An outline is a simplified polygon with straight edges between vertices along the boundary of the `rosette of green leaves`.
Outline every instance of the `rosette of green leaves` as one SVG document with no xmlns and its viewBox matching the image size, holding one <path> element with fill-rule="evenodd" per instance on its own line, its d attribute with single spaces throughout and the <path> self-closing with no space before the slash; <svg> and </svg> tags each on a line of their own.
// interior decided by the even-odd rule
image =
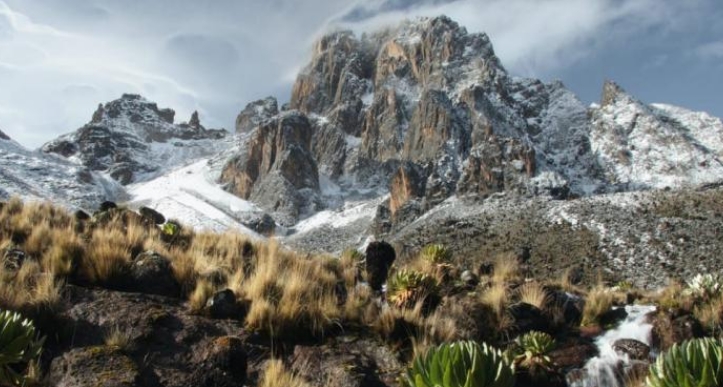
<svg viewBox="0 0 723 387">
<path fill-rule="evenodd" d="M 440 244 L 429 244 L 424 247 L 421 252 L 421 256 L 424 260 L 434 264 L 448 264 L 451 260 L 451 253 L 444 245 Z"/>
<path fill-rule="evenodd" d="M 459 341 L 452 343 L 446 343 L 430 349 L 424 354 L 415 358 L 406 375 L 405 382 L 407 387 L 511 387 L 514 382 L 514 367 L 501 351 L 484 343 L 480 344 L 473 341 Z"/>
<path fill-rule="evenodd" d="M 19 385 L 23 384 L 25 379 L 23 375 L 19 374 L 17 370 L 21 367 L 25 367 L 30 361 L 37 360 L 41 353 L 44 340 L 38 337 L 36 330 L 31 321 L 22 317 L 19 313 L 10 311 L 2 311 L 0 314 L 0 385 Z"/>
<path fill-rule="evenodd" d="M 426 274 L 411 270 L 407 270 L 403 269 L 395 273 L 390 279 L 387 284 L 387 295 L 389 302 L 400 308 L 413 306 L 416 302 L 421 300 L 428 296 L 438 292 L 438 284 L 434 278 Z"/>
<path fill-rule="evenodd" d="M 552 362 L 550 358 L 547 354 L 554 349 L 556 343 L 553 337 L 547 333 L 536 331 L 530 331 L 518 337 L 516 341 L 518 351 L 515 357 L 515 363 L 527 368 L 540 367 L 549 370 L 552 366 Z"/>
<path fill-rule="evenodd" d="M 678 344 L 674 344 L 670 349 L 658 357 L 655 363 L 650 366 L 647 384 L 651 387 L 715 387 L 723 385 L 723 343 L 719 340 L 708 338 L 695 339 Z"/>
</svg>

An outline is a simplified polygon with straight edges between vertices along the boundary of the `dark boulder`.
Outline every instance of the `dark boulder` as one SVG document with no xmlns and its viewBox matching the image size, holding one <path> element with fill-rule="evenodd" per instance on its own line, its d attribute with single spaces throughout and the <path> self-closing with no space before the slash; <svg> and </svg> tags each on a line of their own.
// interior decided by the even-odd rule
<svg viewBox="0 0 723 387">
<path fill-rule="evenodd" d="M 372 242 L 367 246 L 366 253 L 366 270 L 368 283 L 373 290 L 380 291 L 388 276 L 389 269 L 396 258 L 396 254 L 394 248 L 388 243 L 384 241 Z"/>
<path fill-rule="evenodd" d="M 109 201 L 106 201 L 102 202 L 99 208 L 99 212 L 104 212 L 108 211 L 112 209 L 116 209 L 117 208 L 117 204 L 115 202 Z"/>
<path fill-rule="evenodd" d="M 138 254 L 131 265 L 127 278 L 120 282 L 120 286 L 122 290 L 173 297 L 179 297 L 181 294 L 181 288 L 178 282 L 174 276 L 170 261 L 156 252 L 151 250 Z"/>
<path fill-rule="evenodd" d="M 139 212 L 143 218 L 145 220 L 153 224 L 158 225 L 165 223 L 166 219 L 162 214 L 155 210 L 151 208 L 144 206 L 139 209 Z"/>
<path fill-rule="evenodd" d="M 235 295 L 231 289 L 225 289 L 214 294 L 207 302 L 206 306 L 208 309 L 209 315 L 213 318 L 226 318 L 243 319 L 245 316 L 246 309 L 242 304 L 238 302 Z"/>
<path fill-rule="evenodd" d="M 689 314 L 680 314 L 675 310 L 669 311 L 661 311 L 652 317 L 653 329 L 652 328 L 653 345 L 663 350 L 670 348 L 673 344 L 704 336 L 704 329 L 698 320 L 693 316 Z"/>
<path fill-rule="evenodd" d="M 514 321 L 514 331 L 520 333 L 532 331 L 537 331 L 546 332 L 550 331 L 549 319 L 543 314 L 542 310 L 531 304 L 520 302 L 509 307 L 509 312 Z"/>
<path fill-rule="evenodd" d="M 75 211 L 74 216 L 76 220 L 81 221 L 86 221 L 90 219 L 91 217 L 89 214 L 82 210 L 79 209 Z"/>
</svg>

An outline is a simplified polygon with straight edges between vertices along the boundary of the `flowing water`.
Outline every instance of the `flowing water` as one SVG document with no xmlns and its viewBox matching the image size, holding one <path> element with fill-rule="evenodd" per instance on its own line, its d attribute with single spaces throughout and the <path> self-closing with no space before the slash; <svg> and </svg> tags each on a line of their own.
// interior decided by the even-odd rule
<svg viewBox="0 0 723 387">
<path fill-rule="evenodd" d="M 622 364 L 623 369 L 631 363 L 627 355 L 618 354 L 612 346 L 617 339 L 634 339 L 649 345 L 651 344 L 651 337 L 652 325 L 647 322 L 647 315 L 655 310 L 654 306 L 629 305 L 625 307 L 627 317 L 616 328 L 609 330 L 594 341 L 599 351 L 599 355 L 589 360 L 585 365 L 583 378 L 567 383 L 572 387 L 623 387 L 620 372 Z"/>
</svg>

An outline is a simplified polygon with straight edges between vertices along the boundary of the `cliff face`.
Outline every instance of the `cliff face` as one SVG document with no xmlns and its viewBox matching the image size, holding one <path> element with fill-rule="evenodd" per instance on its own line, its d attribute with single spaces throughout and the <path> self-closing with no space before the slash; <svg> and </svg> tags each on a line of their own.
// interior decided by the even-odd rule
<svg viewBox="0 0 723 387">
<path fill-rule="evenodd" d="M 301 71 L 293 88 L 289 107 L 309 119 L 310 158 L 304 165 L 316 163 L 317 171 L 295 171 L 312 180 L 317 173 L 342 187 L 384 187 L 392 196 L 378 212 L 380 222 L 397 226 L 454 195 L 481 200 L 499 192 L 522 196 L 547 195 L 557 199 L 625 190 L 699 184 L 719 179 L 721 168 L 720 157 L 723 146 L 719 137 L 703 135 L 711 130 L 723 134 L 719 120 L 694 120 L 695 112 L 680 120 L 682 112 L 666 106 L 648 106 L 634 99 L 613 83 L 605 84 L 601 106 L 585 107 L 562 83 L 512 77 L 504 70 L 486 34 L 471 34 L 446 16 L 403 23 L 399 27 L 357 38 L 350 32 L 336 32 L 318 40 L 310 63 Z M 274 109 L 260 108 L 271 104 L 260 100 L 249 105 L 239 116 L 244 131 L 262 130 Z M 238 156 L 250 165 L 266 160 L 257 152 L 250 151 Z M 238 181 L 230 172 L 221 179 L 226 183 Z M 244 187 L 242 196 L 255 189 Z M 258 123 L 255 130 L 247 123 Z M 248 185 L 259 184 L 253 178 Z M 303 187 L 313 189 L 318 183 Z"/>
<path fill-rule="evenodd" d="M 161 172 L 161 167 L 171 167 L 178 162 L 183 162 L 212 153 L 214 148 L 210 143 L 226 136 L 226 130 L 208 130 L 201 125 L 197 112 L 193 113 L 188 123 L 174 124 L 175 112 L 171 109 L 159 109 L 156 104 L 148 101 L 137 95 L 125 94 L 120 99 L 99 105 L 90 122 L 78 130 L 47 143 L 40 148 L 45 153 L 55 153 L 76 161 L 92 170 L 105 172 L 123 185 L 148 179 Z"/>
<path fill-rule="evenodd" d="M 242 198 L 250 200 L 275 213 L 277 221 L 285 225 L 291 225 L 298 219 L 299 211 L 313 200 L 313 195 L 319 191 L 319 180 L 317 166 L 310 149 L 312 131 L 308 119 L 302 114 L 293 111 L 285 113 L 266 122 L 252 133 L 245 147 L 245 152 L 234 156 L 224 167 L 221 176 L 227 190 Z"/>
</svg>

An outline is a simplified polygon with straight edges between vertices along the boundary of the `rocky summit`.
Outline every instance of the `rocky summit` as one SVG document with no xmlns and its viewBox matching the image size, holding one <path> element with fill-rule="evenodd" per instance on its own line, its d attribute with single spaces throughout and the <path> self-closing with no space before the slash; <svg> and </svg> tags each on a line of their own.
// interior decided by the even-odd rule
<svg viewBox="0 0 723 387">
<path fill-rule="evenodd" d="M 42 152 L 57 154 L 75 161 L 93 170 L 106 172 L 114 179 L 123 185 L 148 179 L 158 174 L 162 167 L 176 164 L 181 160 L 207 155 L 215 149 L 207 143 L 227 136 L 226 130 L 206 129 L 201 124 L 197 112 L 194 112 L 188 123 L 174 124 L 175 112 L 171 109 L 159 109 L 155 103 L 150 102 L 138 95 L 124 94 L 121 98 L 99 106 L 93 114 L 91 121 L 75 132 L 65 135 L 42 146 Z"/>
<path fill-rule="evenodd" d="M 304 175 L 302 185 L 291 183 L 290 187 L 313 190 L 319 184 L 312 181 L 317 172 L 340 186 L 388 186 L 391 197 L 383 204 L 386 221 L 396 227 L 413 219 L 452 196 L 482 199 L 499 192 L 525 197 L 541 195 L 559 199 L 614 192 L 689 186 L 716 181 L 723 176 L 721 137 L 710 134 L 723 132 L 720 120 L 662 105 L 645 105 L 611 81 L 604 84 L 601 103 L 587 108 L 561 83 L 518 78 L 508 75 L 485 34 L 471 34 L 447 17 L 440 17 L 404 23 L 400 27 L 358 38 L 350 32 L 337 32 L 321 38 L 315 45 L 312 59 L 297 78 L 288 106 L 274 119 L 277 103 L 271 98 L 248 104 L 237 120 L 237 131 L 248 132 L 255 123 L 260 133 L 290 113 L 299 118 L 285 124 L 310 133 L 311 143 L 298 136 L 298 148 L 312 151 L 295 170 Z M 249 178 L 244 166 L 265 163 L 268 153 L 245 150 L 226 165 L 221 180 L 229 189 L 247 199 L 254 185 L 263 184 L 264 178 Z M 285 212 L 295 219 L 307 201 L 297 200 L 295 205 L 285 206 Z M 275 212 L 281 205 L 266 201 L 261 206 Z M 258 139 L 252 136 L 248 148 L 260 147 Z"/>
</svg>

